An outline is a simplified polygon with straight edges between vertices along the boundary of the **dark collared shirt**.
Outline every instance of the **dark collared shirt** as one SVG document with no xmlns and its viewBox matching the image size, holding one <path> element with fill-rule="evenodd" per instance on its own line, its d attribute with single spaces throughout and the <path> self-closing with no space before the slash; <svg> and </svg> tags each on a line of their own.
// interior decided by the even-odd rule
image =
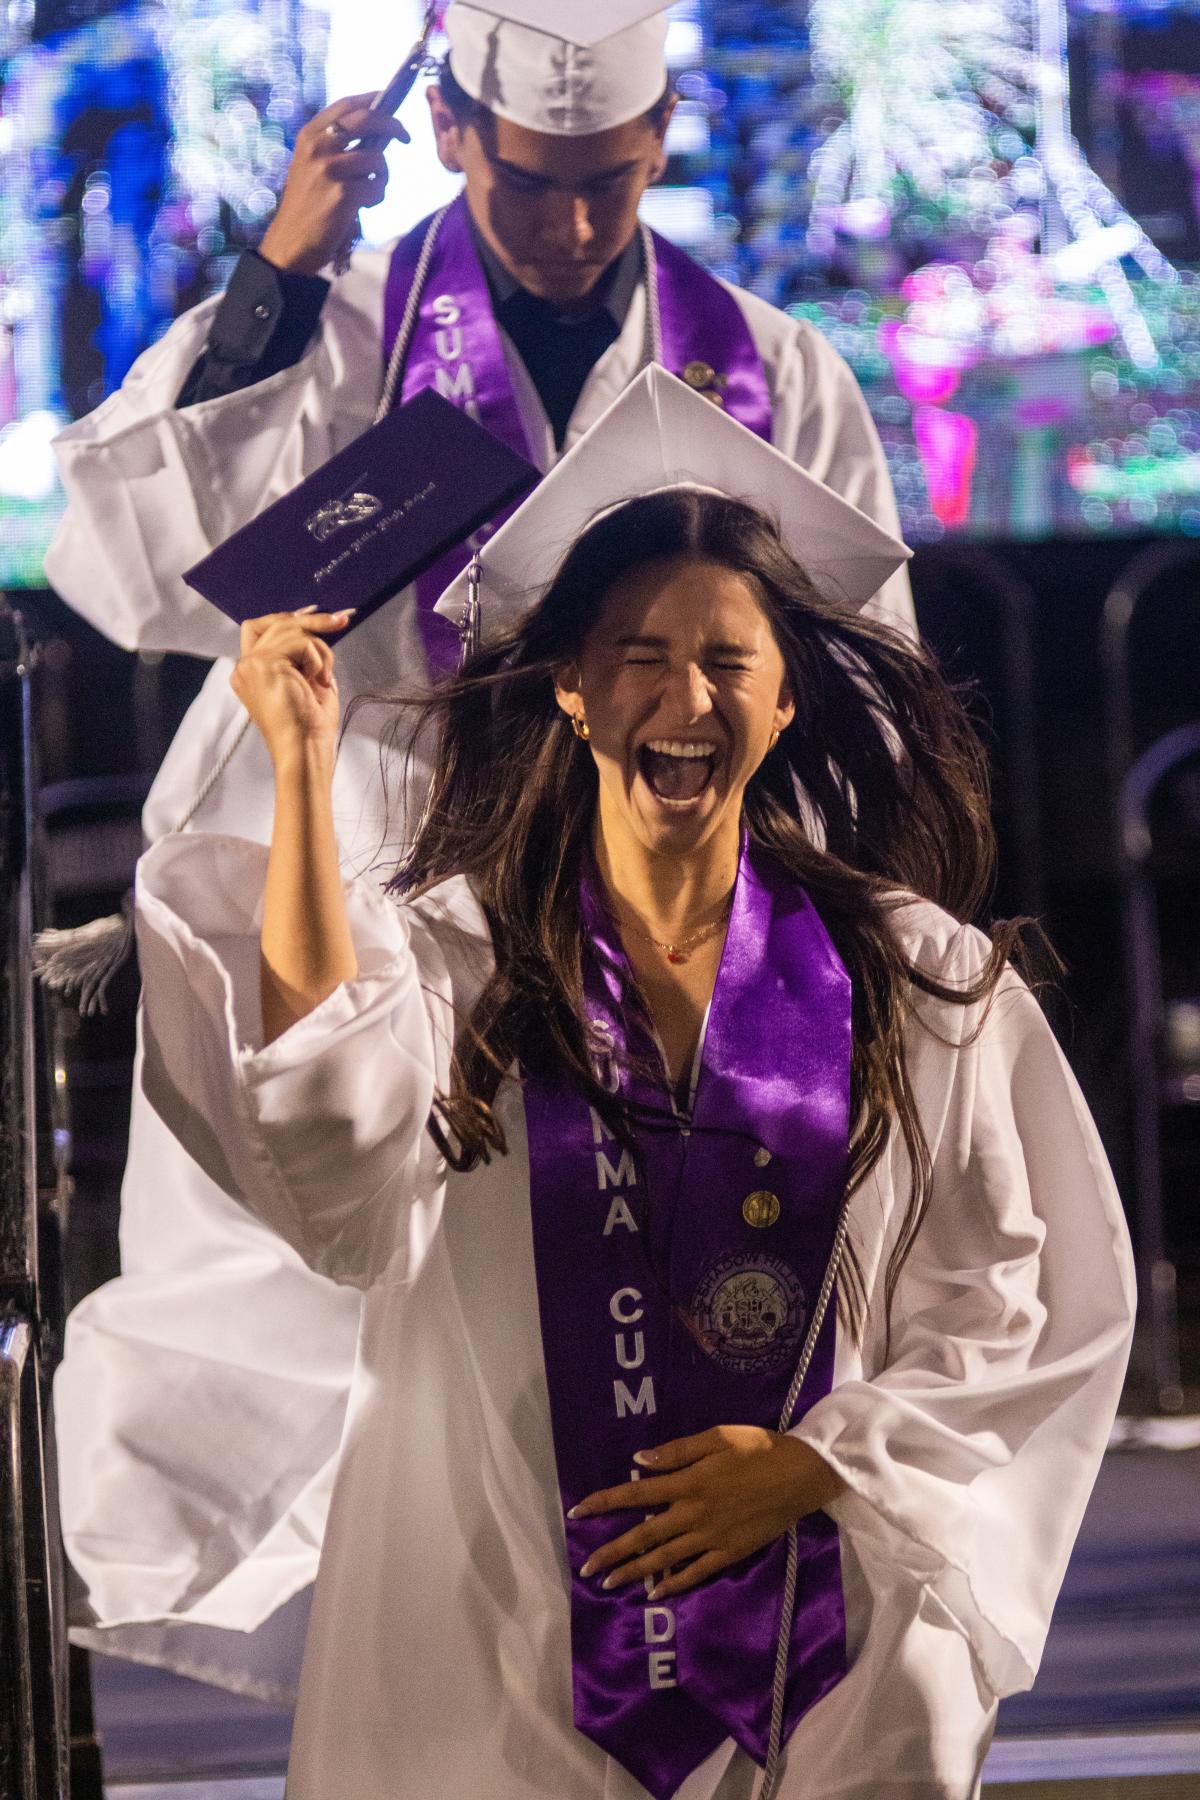
<svg viewBox="0 0 1200 1800">
<path fill-rule="evenodd" d="M 475 240 L 491 293 L 495 313 L 525 364 L 553 428 L 556 444 L 562 447 L 568 423 L 591 369 L 620 333 L 642 273 L 643 259 L 639 234 L 603 275 L 584 314 L 568 314 L 522 289 L 475 232 Z M 193 367 L 176 403 L 180 408 L 236 392 L 300 361 L 315 330 L 330 284 L 325 278 L 280 270 L 251 250 L 240 258 L 214 318 L 206 349 Z"/>
</svg>

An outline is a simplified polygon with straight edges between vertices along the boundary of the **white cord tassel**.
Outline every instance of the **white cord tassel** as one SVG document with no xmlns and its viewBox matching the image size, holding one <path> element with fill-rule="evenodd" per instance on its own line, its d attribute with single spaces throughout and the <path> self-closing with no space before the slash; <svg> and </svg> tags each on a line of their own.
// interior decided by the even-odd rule
<svg viewBox="0 0 1200 1800">
<path fill-rule="evenodd" d="M 32 950 L 33 972 L 43 986 L 65 997 L 78 996 L 77 1005 L 81 1016 L 107 1011 L 107 989 L 118 971 L 134 952 L 135 945 L 134 926 L 135 894 L 132 887 L 122 896 L 121 913 L 105 916 L 73 928 L 45 928 L 34 935 Z M 169 834 L 182 833 L 202 806 L 247 737 L 252 723 L 248 715 Z"/>
<path fill-rule="evenodd" d="M 122 911 L 70 929 L 46 928 L 35 935 L 32 956 L 34 972 L 45 988 L 64 996 L 77 996 L 77 1006 L 81 1016 L 107 1012 L 107 990 L 113 978 L 129 957 L 133 946 L 133 891 L 129 889 L 122 901 Z"/>
<path fill-rule="evenodd" d="M 798 1578 L 798 1553 L 797 1530 L 793 1524 L 787 1534 L 787 1553 L 779 1632 L 777 1638 L 768 1752 L 757 1800 L 775 1800 L 782 1768 L 784 1715 L 787 1673 Z M 781 1413 L 779 1431 L 784 1434 L 791 1428 L 793 1417 L 824 1321 L 844 1254 L 848 1230 L 848 1197 L 843 1199 L 829 1261 L 796 1371 Z"/>
</svg>

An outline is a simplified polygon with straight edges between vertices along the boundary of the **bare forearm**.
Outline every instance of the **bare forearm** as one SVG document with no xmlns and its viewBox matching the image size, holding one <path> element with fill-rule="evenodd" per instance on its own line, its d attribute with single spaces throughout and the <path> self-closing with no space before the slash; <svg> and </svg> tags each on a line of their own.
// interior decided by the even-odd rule
<svg viewBox="0 0 1200 1800">
<path fill-rule="evenodd" d="M 328 753 L 319 746 L 305 744 L 276 763 L 275 816 L 265 889 L 261 945 L 261 996 L 264 1045 L 314 1010 L 337 987 L 357 974 L 357 963 L 347 917 L 332 815 Z"/>
</svg>

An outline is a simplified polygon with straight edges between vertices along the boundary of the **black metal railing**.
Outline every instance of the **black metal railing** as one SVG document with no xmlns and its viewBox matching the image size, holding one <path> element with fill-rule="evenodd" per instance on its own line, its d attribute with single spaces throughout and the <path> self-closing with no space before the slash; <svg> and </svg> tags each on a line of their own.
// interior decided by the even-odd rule
<svg viewBox="0 0 1200 1800">
<path fill-rule="evenodd" d="M 1129 1021 L 1129 1073 L 1134 1181 L 1132 1219 L 1139 1278 L 1138 1331 L 1134 1364 L 1160 1410 L 1178 1411 L 1184 1402 L 1176 1264 L 1168 1240 L 1163 1161 L 1163 1115 L 1173 1101 L 1164 1058 L 1165 996 L 1153 862 L 1150 805 L 1164 780 L 1185 761 L 1200 754 L 1200 722 L 1185 722 L 1146 745 L 1138 726 L 1131 638 L 1135 617 L 1151 593 L 1169 579 L 1182 580 L 1179 602 L 1181 630 L 1194 630 L 1194 594 L 1200 579 L 1200 559 L 1194 542 L 1170 541 L 1153 545 L 1132 558 L 1106 597 L 1100 626 L 1114 853 L 1122 900 L 1125 980 Z"/>
<path fill-rule="evenodd" d="M 65 1696 L 66 1645 L 56 1523 L 50 1518 L 51 1450 L 45 1427 L 49 1372 L 62 1298 L 44 1287 L 39 1214 L 43 1197 L 39 1131 L 47 1129 L 49 1100 L 32 985 L 31 946 L 34 899 L 34 829 L 30 715 L 31 648 L 19 616 L 0 598 L 0 894 L 4 960 L 0 991 L 0 1794 L 7 1800 L 65 1800 L 69 1786 Z"/>
</svg>

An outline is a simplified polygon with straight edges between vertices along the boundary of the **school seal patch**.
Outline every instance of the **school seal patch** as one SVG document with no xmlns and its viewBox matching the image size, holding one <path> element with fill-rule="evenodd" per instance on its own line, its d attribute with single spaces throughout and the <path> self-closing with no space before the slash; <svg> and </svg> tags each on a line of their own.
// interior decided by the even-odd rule
<svg viewBox="0 0 1200 1800">
<path fill-rule="evenodd" d="M 723 1257 L 709 1268 L 696 1291 L 691 1310 L 693 1331 L 704 1350 L 723 1368 L 752 1375 L 767 1371 L 798 1355 L 807 1317 L 805 1294 L 792 1268 L 775 1256 L 736 1252 Z"/>
</svg>

